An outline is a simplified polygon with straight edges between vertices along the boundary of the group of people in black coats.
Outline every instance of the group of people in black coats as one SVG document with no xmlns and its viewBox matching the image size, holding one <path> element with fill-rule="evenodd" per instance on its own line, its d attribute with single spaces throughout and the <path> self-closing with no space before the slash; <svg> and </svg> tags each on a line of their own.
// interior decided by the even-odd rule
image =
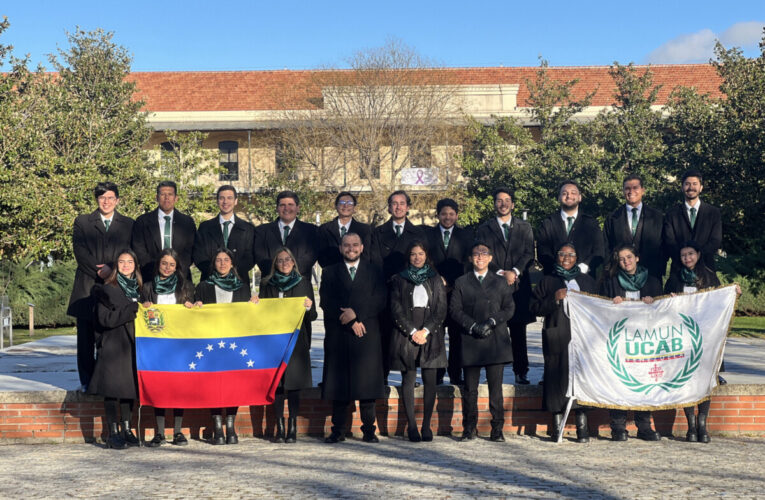
<svg viewBox="0 0 765 500">
<path fill-rule="evenodd" d="M 543 315 L 544 407 L 554 415 L 553 436 L 562 429 L 561 416 L 567 401 L 569 323 L 560 306 L 568 289 L 597 293 L 619 300 L 648 300 L 662 293 L 661 281 L 669 258 L 673 261 L 665 293 L 684 293 L 717 285 L 713 257 L 721 243 L 720 210 L 700 200 L 702 174 L 691 170 L 682 177 L 684 201 L 665 215 L 643 203 L 642 179 L 633 175 L 623 181 L 626 203 L 607 218 L 603 232 L 595 218 L 578 211 L 582 196 L 576 181 L 564 181 L 559 190 L 560 211 L 544 219 L 535 235 L 529 223 L 514 216 L 514 192 L 504 187 L 494 191 L 495 216 L 474 228 L 458 227 L 459 205 L 448 197 L 437 202 L 437 226 L 417 226 L 407 219 L 411 201 L 406 191 L 396 191 L 388 197 L 389 220 L 375 228 L 354 219 L 358 199 L 350 192 L 340 192 L 335 199 L 337 217 L 318 227 L 299 220 L 299 196 L 287 190 L 276 195 L 278 220 L 255 227 L 234 214 L 238 196 L 234 186 L 221 186 L 217 193 L 219 214 L 195 227 L 192 219 L 174 208 L 178 197 L 175 184 L 165 180 L 157 186 L 157 208 L 134 221 L 116 212 L 119 196 L 117 185 L 102 182 L 94 190 L 99 209 L 76 219 L 73 232 L 74 251 L 78 264 L 69 311 L 77 319 L 79 372 L 83 391 L 103 396 L 111 448 L 139 444 L 130 428 L 132 405 L 137 396 L 133 323 L 139 302 L 200 307 L 207 303 L 258 301 L 262 298 L 305 297 L 306 313 L 298 341 L 274 401 L 277 441 L 295 442 L 300 390 L 313 386 L 310 365 L 311 323 L 317 316 L 311 277 L 315 262 L 322 268 L 319 292 L 325 327 L 322 397 L 332 403 L 332 429 L 325 441 L 332 444 L 346 439 L 348 408 L 358 400 L 364 442 L 376 442 L 375 400 L 384 398 L 389 370 L 402 372 L 401 398 L 408 422 L 407 435 L 411 441 L 431 441 L 436 388 L 448 372 L 450 383 L 463 386 L 463 440 L 475 439 L 478 420 L 477 394 L 481 367 L 485 370 L 490 399 L 491 441 L 503 441 L 504 412 L 502 388 L 504 366 L 512 362 L 516 384 L 529 384 L 526 327 Z M 225 427 L 221 409 L 212 409 L 213 444 L 236 444 L 235 423 L 236 408 L 226 408 Z M 690 440 L 709 441 L 705 425 L 709 403 L 700 405 L 698 420 L 693 409 L 687 409 Z M 417 366 L 421 373 L 424 395 L 422 424 L 416 424 L 414 394 Z M 647 413 L 635 413 L 639 438 L 658 440 Z M 612 411 L 612 435 L 615 440 L 626 440 L 626 412 Z M 165 443 L 164 409 L 155 409 L 157 428 L 149 447 Z M 183 409 L 174 409 L 173 444 L 184 445 L 187 441 L 181 430 Z M 577 440 L 588 440 L 586 409 L 576 407 Z M 529 272 L 535 260 L 535 253 L 545 275 L 533 289 Z M 251 291 L 249 273 L 257 264 L 262 276 L 258 295 Z M 189 270 L 193 262 L 201 271 L 201 282 L 194 288 Z M 613 255 L 604 272 L 598 273 L 608 252 Z M 290 410 L 285 424 L 284 400 Z"/>
</svg>

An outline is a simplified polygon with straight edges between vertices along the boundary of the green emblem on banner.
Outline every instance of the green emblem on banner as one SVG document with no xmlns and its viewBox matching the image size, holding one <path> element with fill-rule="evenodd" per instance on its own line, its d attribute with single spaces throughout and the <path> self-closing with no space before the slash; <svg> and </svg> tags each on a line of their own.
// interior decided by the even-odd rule
<svg viewBox="0 0 765 500">
<path fill-rule="evenodd" d="M 695 320 L 689 316 L 678 314 L 683 322 L 678 326 L 665 326 L 648 330 L 636 330 L 630 334 L 625 325 L 629 318 L 624 318 L 616 322 L 609 331 L 607 344 L 608 360 L 613 372 L 623 385 L 635 392 L 643 392 L 647 394 L 656 387 L 666 391 L 681 388 L 691 377 L 698 368 L 703 351 L 701 330 Z M 682 358 L 686 358 L 683 367 L 668 381 L 661 377 L 667 372 L 663 365 L 679 362 Z M 654 382 L 634 377 L 630 366 L 649 366 L 647 373 L 649 379 L 653 378 Z M 685 353 L 683 340 L 686 336 L 690 340 L 691 348 L 689 353 Z M 624 361 L 620 353 L 619 346 L 625 346 Z"/>
<path fill-rule="evenodd" d="M 164 326 L 164 319 L 162 313 L 159 309 L 153 308 L 148 308 L 143 313 L 143 317 L 147 328 L 153 333 L 157 333 L 163 330 Z"/>
</svg>

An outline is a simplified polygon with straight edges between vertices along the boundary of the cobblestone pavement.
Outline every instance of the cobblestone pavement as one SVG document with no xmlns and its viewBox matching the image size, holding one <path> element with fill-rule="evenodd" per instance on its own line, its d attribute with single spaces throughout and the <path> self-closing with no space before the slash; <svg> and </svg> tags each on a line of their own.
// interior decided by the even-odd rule
<svg viewBox="0 0 765 500">
<path fill-rule="evenodd" d="M 480 439 L 465 444 L 440 435 L 431 443 L 411 443 L 402 439 L 381 437 L 380 444 L 368 444 L 352 437 L 345 442 L 327 446 L 317 438 L 303 438 L 295 445 L 275 444 L 259 439 L 242 439 L 239 445 L 218 447 L 194 440 L 185 449 L 169 445 L 156 449 L 106 450 L 101 445 L 85 444 L 0 446 L 0 498 L 79 497 L 172 498 L 313 497 L 459 498 L 485 496 L 507 496 L 515 498 L 761 498 L 765 496 L 765 479 L 760 462 L 765 455 L 765 438 L 715 438 L 708 446 L 664 439 L 656 444 L 631 439 L 625 444 L 598 438 L 585 445 L 568 442 L 558 445 L 536 437 L 508 436 L 507 443 L 493 443 Z"/>
</svg>

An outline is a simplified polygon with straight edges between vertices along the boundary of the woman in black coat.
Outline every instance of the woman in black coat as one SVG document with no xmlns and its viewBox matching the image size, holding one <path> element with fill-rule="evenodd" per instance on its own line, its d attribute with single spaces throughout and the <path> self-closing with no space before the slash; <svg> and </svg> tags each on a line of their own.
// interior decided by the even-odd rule
<svg viewBox="0 0 765 500">
<path fill-rule="evenodd" d="M 88 393 L 103 396 L 106 417 L 109 433 L 107 444 L 109 448 L 122 449 L 140 444 L 130 427 L 133 402 L 138 396 L 136 367 L 134 322 L 138 308 L 139 288 L 143 285 L 136 257 L 132 250 L 122 250 L 117 259 L 117 265 L 105 282 L 94 286 L 91 293 L 94 299 L 96 323 L 95 333 L 97 356 L 94 373 L 88 388 Z M 117 427 L 121 421 L 121 432 Z M 121 416 L 118 420 L 118 408 Z"/>
<path fill-rule="evenodd" d="M 392 278 L 390 286 L 390 300 L 394 331 L 391 340 L 391 369 L 401 371 L 403 400 L 408 422 L 408 437 L 412 442 L 432 441 L 433 436 L 430 424 L 436 396 L 436 370 L 447 366 L 443 324 L 447 314 L 446 292 L 442 278 L 430 264 L 425 243 L 421 241 L 413 241 L 408 246 L 406 253 L 409 262 L 407 268 Z M 418 431 L 415 417 L 414 396 L 415 379 L 418 365 L 420 366 L 424 389 L 424 400 L 422 434 Z"/>
<path fill-rule="evenodd" d="M 622 245 L 614 249 L 611 258 L 608 274 L 601 285 L 600 294 L 613 300 L 614 304 L 619 304 L 625 300 L 640 300 L 647 304 L 652 304 L 654 297 L 662 294 L 661 281 L 656 277 L 649 274 L 648 270 L 639 263 L 640 259 L 638 251 L 633 245 Z M 651 426 L 651 411 L 634 411 L 635 423 L 638 429 L 638 438 L 648 441 L 658 441 L 661 437 Z M 626 441 L 628 436 L 626 429 L 627 410 L 611 409 L 609 412 L 611 421 L 612 437 L 613 441 Z"/>
<path fill-rule="evenodd" d="M 492 259 L 491 249 L 484 242 L 475 242 L 470 252 L 470 260 L 474 268 L 456 280 L 450 303 L 451 318 L 460 326 L 462 337 L 462 364 L 465 378 L 464 395 L 463 441 L 475 438 L 478 414 L 477 401 L 479 376 L 481 368 L 485 368 L 489 392 L 492 431 L 490 437 L 491 441 L 504 441 L 503 431 L 504 421 L 504 403 L 502 389 L 504 365 L 512 362 L 512 344 L 507 322 L 513 316 L 515 307 L 512 295 L 517 285 L 509 286 L 504 278 L 488 270 Z"/>
<path fill-rule="evenodd" d="M 310 281 L 303 278 L 296 268 L 296 261 L 291 251 L 286 246 L 276 251 L 271 267 L 272 273 L 261 281 L 259 298 L 270 298 L 306 297 L 304 304 L 306 309 L 298 338 L 286 369 L 277 389 L 277 394 L 273 404 L 276 421 L 276 442 L 296 443 L 297 417 L 299 413 L 300 390 L 312 387 L 310 356 L 311 334 L 311 322 L 317 318 L 313 287 Z M 285 435 L 284 407 L 285 391 L 289 406 L 289 413 L 287 429 Z"/>
<path fill-rule="evenodd" d="M 166 248 L 159 254 L 154 273 L 154 279 L 142 285 L 140 299 L 146 309 L 154 304 L 165 305 L 183 304 L 190 308 L 194 299 L 194 286 L 184 278 L 184 272 L 181 267 L 178 253 L 173 248 Z M 149 447 L 158 447 L 165 443 L 165 418 L 166 408 L 155 408 L 155 418 L 156 426 L 154 438 L 146 445 Z M 183 409 L 172 409 L 174 416 L 174 428 L 172 444 L 182 446 L 187 445 L 188 441 L 182 432 Z"/>
<path fill-rule="evenodd" d="M 563 424 L 562 419 L 568 400 L 566 396 L 568 385 L 569 370 L 568 347 L 571 337 L 570 321 L 563 309 L 563 301 L 569 289 L 594 294 L 597 290 L 597 286 L 593 278 L 581 272 L 577 262 L 576 250 L 572 243 L 565 243 L 558 248 L 556 255 L 557 262 L 551 275 L 545 275 L 533 291 L 529 310 L 537 316 L 545 316 L 542 333 L 544 365 L 543 380 L 543 408 L 553 413 L 553 430 L 550 434 L 551 440 L 556 441 Z M 577 442 L 589 442 L 589 433 L 585 409 L 574 404 L 577 432 Z"/>
<path fill-rule="evenodd" d="M 229 249 L 219 248 L 215 254 L 208 279 L 198 284 L 195 291 L 195 306 L 201 306 L 205 304 L 257 301 L 257 296 L 251 296 L 250 291 L 242 282 L 234 266 L 234 255 Z M 214 425 L 212 445 L 238 444 L 238 437 L 235 430 L 235 420 L 238 407 L 227 407 L 226 412 L 226 434 L 224 439 L 222 420 L 222 408 L 211 409 Z"/>
</svg>

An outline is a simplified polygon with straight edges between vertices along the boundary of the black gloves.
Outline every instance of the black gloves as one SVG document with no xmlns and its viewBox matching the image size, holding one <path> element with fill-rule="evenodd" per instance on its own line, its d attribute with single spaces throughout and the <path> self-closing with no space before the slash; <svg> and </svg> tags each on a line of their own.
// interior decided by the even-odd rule
<svg viewBox="0 0 765 500">
<path fill-rule="evenodd" d="M 493 333 L 493 329 L 497 322 L 490 318 L 480 323 L 475 323 L 471 328 L 471 334 L 476 338 L 485 338 L 489 336 Z"/>
</svg>

